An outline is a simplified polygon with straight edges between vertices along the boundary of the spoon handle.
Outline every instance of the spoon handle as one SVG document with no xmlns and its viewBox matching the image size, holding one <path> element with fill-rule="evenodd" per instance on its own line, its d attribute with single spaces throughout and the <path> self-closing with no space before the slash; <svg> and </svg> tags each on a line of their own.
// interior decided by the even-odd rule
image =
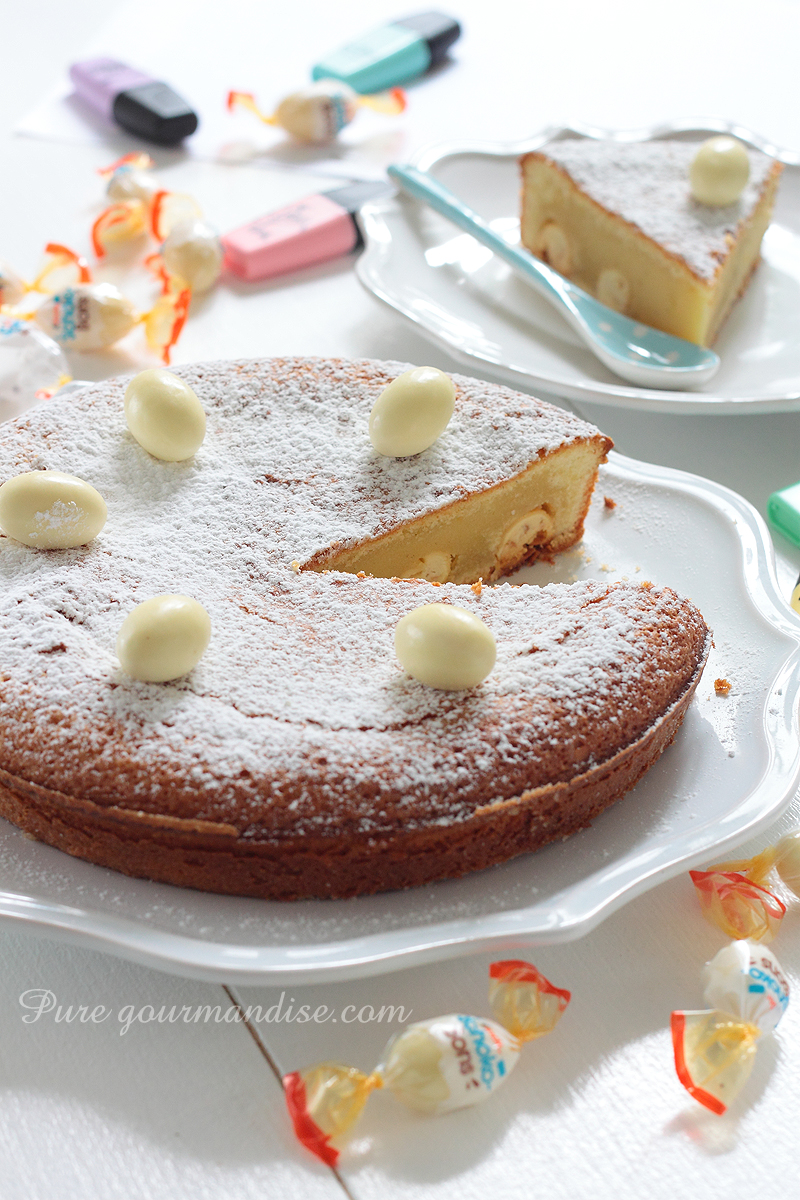
<svg viewBox="0 0 800 1200">
<path fill-rule="evenodd" d="M 433 177 L 412 166 L 389 165 L 388 174 L 403 190 L 432 208 L 474 237 L 527 278 L 535 288 L 553 302 L 563 304 L 574 314 L 574 305 L 561 277 L 526 251 L 510 245 L 482 218 Z"/>
</svg>

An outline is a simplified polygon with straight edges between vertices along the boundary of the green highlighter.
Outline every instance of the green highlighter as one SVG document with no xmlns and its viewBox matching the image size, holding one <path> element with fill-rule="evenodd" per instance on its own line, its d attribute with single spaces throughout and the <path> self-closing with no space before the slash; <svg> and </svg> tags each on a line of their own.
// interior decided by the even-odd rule
<svg viewBox="0 0 800 1200">
<path fill-rule="evenodd" d="M 312 80 L 333 78 L 345 82 L 361 95 L 376 93 L 406 82 L 424 73 L 444 60 L 450 47 L 461 35 L 461 27 L 455 19 L 438 12 L 424 12 L 393 21 L 370 31 L 357 40 L 332 53 L 312 67 Z"/>
</svg>

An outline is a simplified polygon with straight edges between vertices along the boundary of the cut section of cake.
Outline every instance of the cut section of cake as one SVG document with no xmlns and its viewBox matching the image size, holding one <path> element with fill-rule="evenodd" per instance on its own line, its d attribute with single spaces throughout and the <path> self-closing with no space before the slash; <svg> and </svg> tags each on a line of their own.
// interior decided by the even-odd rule
<svg viewBox="0 0 800 1200">
<path fill-rule="evenodd" d="M 711 345 L 736 300 L 745 290 L 759 259 L 762 238 L 770 222 L 782 165 L 762 153 L 748 148 L 750 177 L 738 201 L 722 207 L 699 203 L 692 195 L 689 169 L 698 149 L 697 143 L 665 140 L 635 143 L 573 138 L 551 143 L 522 158 L 521 244 L 608 306 L 646 324 L 701 345 Z"/>
</svg>

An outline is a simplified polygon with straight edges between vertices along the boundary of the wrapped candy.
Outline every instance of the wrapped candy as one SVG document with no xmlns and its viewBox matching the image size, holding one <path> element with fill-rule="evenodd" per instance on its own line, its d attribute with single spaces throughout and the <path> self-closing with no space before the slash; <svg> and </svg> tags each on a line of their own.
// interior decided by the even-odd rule
<svg viewBox="0 0 800 1200">
<path fill-rule="evenodd" d="M 728 936 L 768 942 L 774 938 L 787 907 L 774 891 L 773 874 L 777 873 L 784 885 L 800 898 L 800 830 L 783 837 L 779 842 L 747 860 L 736 860 L 717 864 L 704 871 L 691 871 L 690 875 L 697 890 L 704 914 Z"/>
<path fill-rule="evenodd" d="M 46 399 L 70 379 L 68 364 L 59 346 L 50 338 L 30 323 L 8 316 L 0 316 L 0 422 L 22 412 L 37 400 Z"/>
<path fill-rule="evenodd" d="M 149 346 L 165 363 L 169 363 L 171 349 L 175 344 L 185 322 L 191 294 L 186 286 L 171 279 L 160 269 L 156 272 L 162 283 L 161 294 L 152 309 L 140 314 L 113 284 L 92 282 L 91 274 L 84 259 L 66 247 L 51 242 L 46 248 L 53 261 L 40 273 L 35 286 L 40 286 L 43 280 L 58 267 L 71 263 L 79 273 L 77 282 L 58 287 L 30 315 L 47 335 L 65 349 L 80 352 L 105 349 L 124 337 L 140 322 L 144 325 Z"/>
<path fill-rule="evenodd" d="M 273 113 L 268 115 L 261 111 L 251 93 L 232 91 L 228 94 L 227 105 L 229 112 L 238 106 L 245 107 L 266 124 L 279 126 L 300 142 L 323 145 L 333 142 L 342 128 L 351 123 L 360 107 L 367 107 L 387 115 L 396 115 L 404 111 L 407 103 L 404 91 L 400 87 L 372 95 L 359 95 L 347 84 L 335 79 L 323 79 L 284 98 Z"/>
<path fill-rule="evenodd" d="M 172 228 L 162 245 L 160 255 L 167 273 L 173 277 L 184 282 L 192 292 L 202 293 L 210 289 L 216 282 L 222 270 L 223 253 L 220 239 L 215 230 L 200 219 L 191 219 L 179 223 Z"/>
<path fill-rule="evenodd" d="M 92 228 L 92 240 L 96 256 L 101 259 L 110 250 L 149 233 L 160 244 L 159 275 L 164 269 L 173 279 L 172 293 L 179 294 L 187 287 L 191 293 L 207 291 L 215 284 L 222 270 L 223 253 L 218 233 L 203 220 L 200 208 L 191 196 L 158 189 L 145 173 L 155 165 L 148 155 L 130 154 L 105 168 L 102 173 L 109 175 L 108 195 L 114 202 L 99 215 Z M 147 260 L 151 267 L 156 257 L 151 255 Z"/>
<path fill-rule="evenodd" d="M 339 1155 L 330 1140 L 346 1131 L 356 1122 L 371 1091 L 386 1086 L 403 1104 L 428 1115 L 438 1115 L 483 1101 L 502 1083 L 516 1064 L 522 1044 L 553 1030 L 570 1000 L 570 992 L 554 987 L 534 966 L 524 961 L 512 960 L 490 964 L 490 1003 L 495 1020 L 452 1014 L 409 1025 L 388 1044 L 381 1063 L 368 1075 L 342 1064 L 327 1062 L 283 1077 L 287 1105 L 298 1140 L 329 1165 L 335 1165 Z"/>
<path fill-rule="evenodd" d="M 134 307 L 115 286 L 107 283 L 84 283 L 61 288 L 41 304 L 34 313 L 35 320 L 46 333 L 61 345 L 71 350 L 82 352 L 104 349 L 127 335 L 140 319 Z"/>
<path fill-rule="evenodd" d="M 676 1070 L 681 1083 L 700 1104 L 721 1115 L 743 1087 L 752 1069 L 757 1039 L 775 1029 L 788 1004 L 789 986 L 776 958 L 762 946 L 743 940 L 724 947 L 705 968 L 705 1000 L 712 1008 L 701 1011 L 676 1011 L 671 1014 L 671 1024 Z"/>
</svg>

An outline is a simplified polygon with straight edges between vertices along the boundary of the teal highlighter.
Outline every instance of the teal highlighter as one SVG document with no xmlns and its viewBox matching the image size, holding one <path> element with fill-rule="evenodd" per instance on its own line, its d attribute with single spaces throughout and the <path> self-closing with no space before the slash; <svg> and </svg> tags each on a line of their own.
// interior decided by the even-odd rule
<svg viewBox="0 0 800 1200">
<path fill-rule="evenodd" d="M 781 533 L 796 545 L 800 545 L 800 483 L 796 483 L 770 494 L 767 505 L 767 514 L 770 521 Z"/>
<path fill-rule="evenodd" d="M 450 47 L 462 33 L 458 21 L 441 13 L 430 11 L 396 20 L 373 30 L 329 55 L 312 68 L 312 80 L 332 78 L 345 82 L 361 95 L 380 92 L 413 79 L 444 61 Z"/>
</svg>

